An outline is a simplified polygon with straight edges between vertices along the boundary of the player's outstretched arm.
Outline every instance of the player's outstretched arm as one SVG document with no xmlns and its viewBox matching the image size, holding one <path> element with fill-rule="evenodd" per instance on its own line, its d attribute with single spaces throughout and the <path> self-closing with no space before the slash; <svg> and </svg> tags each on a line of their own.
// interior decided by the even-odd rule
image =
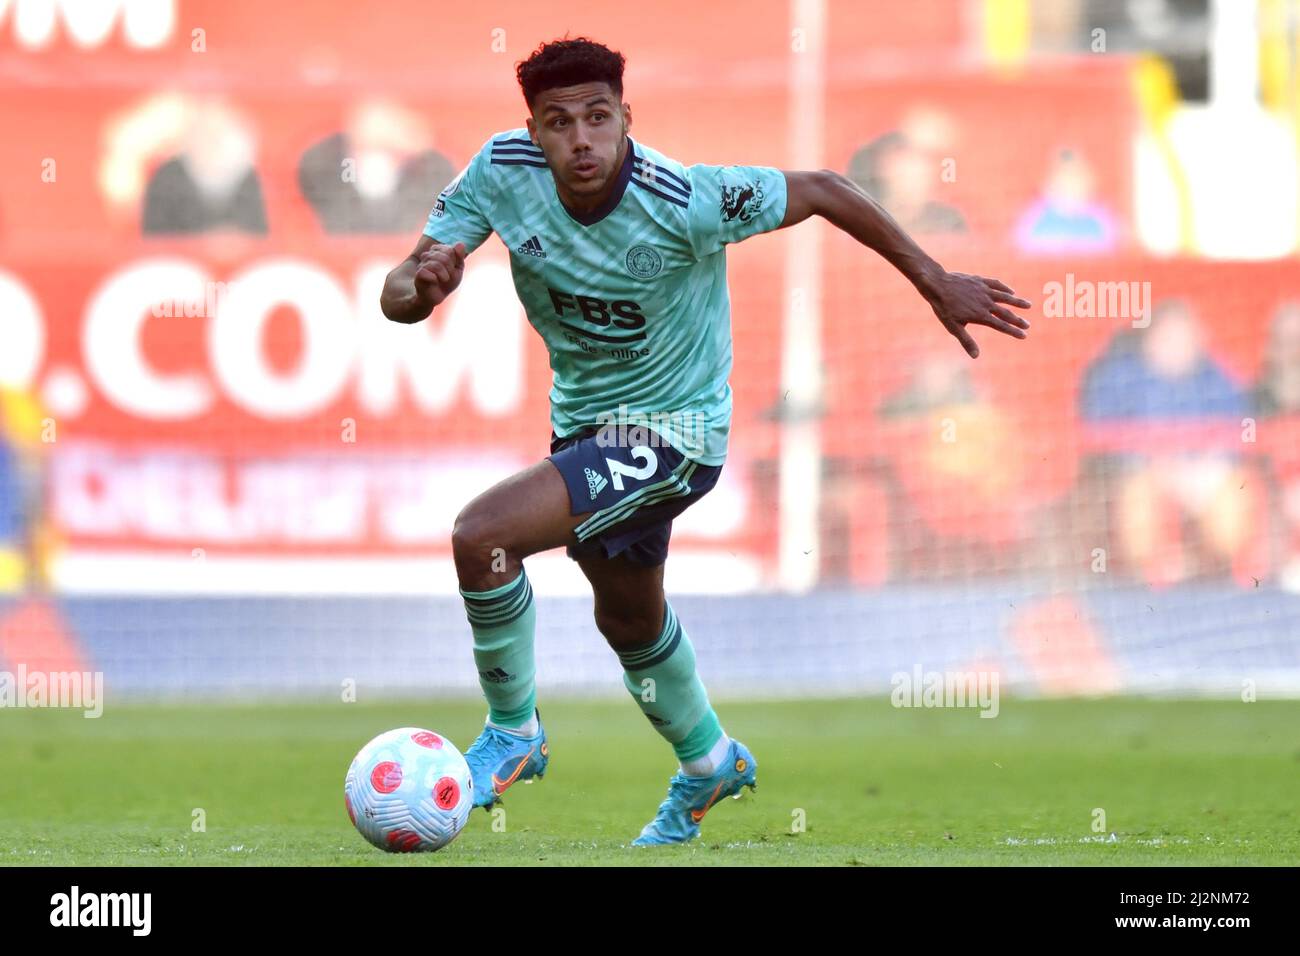
<svg viewBox="0 0 1300 956">
<path fill-rule="evenodd" d="M 389 273 L 386 278 L 380 301 L 382 312 L 390 320 L 406 324 L 422 321 L 457 288 L 461 281 L 467 252 L 464 243 L 459 242 L 452 246 L 442 244 L 427 236 L 422 236 L 411 254 Z"/>
<path fill-rule="evenodd" d="M 967 324 L 983 325 L 1023 340 L 1030 322 L 1007 307 L 1028 308 L 1032 305 L 997 279 L 947 271 L 924 252 L 883 207 L 844 175 L 826 169 L 815 171 L 786 171 L 787 207 L 780 229 L 817 214 L 884 257 L 908 278 L 930 305 L 945 328 L 955 336 L 973 359 L 980 350 L 966 328 Z"/>
</svg>

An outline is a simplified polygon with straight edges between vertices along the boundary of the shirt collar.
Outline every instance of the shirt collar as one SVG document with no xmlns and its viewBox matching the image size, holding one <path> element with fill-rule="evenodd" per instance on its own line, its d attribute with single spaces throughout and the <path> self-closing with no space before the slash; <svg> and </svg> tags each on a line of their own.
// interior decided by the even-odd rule
<svg viewBox="0 0 1300 956">
<path fill-rule="evenodd" d="M 614 188 L 604 202 L 589 213 L 580 213 L 570 209 L 556 193 L 557 199 L 568 215 L 583 226 L 591 226 L 605 218 L 617 207 L 625 192 L 632 174 L 634 154 L 634 143 L 630 136 L 625 136 L 626 144 L 625 157 L 617 176 Z"/>
</svg>

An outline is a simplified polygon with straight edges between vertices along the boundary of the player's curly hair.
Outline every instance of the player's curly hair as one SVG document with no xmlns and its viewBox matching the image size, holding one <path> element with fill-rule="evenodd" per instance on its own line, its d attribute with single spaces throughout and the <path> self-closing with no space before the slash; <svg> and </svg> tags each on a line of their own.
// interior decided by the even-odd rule
<svg viewBox="0 0 1300 956">
<path fill-rule="evenodd" d="M 516 64 L 516 75 L 530 112 L 538 95 L 548 89 L 590 82 L 607 82 L 616 96 L 621 99 L 623 90 L 622 79 L 626 60 L 622 54 L 586 37 L 570 38 L 565 38 L 541 44 L 528 58 Z"/>
</svg>

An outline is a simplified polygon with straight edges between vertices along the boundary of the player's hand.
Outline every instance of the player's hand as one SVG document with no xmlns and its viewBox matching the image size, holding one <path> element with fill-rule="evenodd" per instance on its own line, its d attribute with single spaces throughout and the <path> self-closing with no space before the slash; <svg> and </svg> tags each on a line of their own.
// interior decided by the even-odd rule
<svg viewBox="0 0 1300 956">
<path fill-rule="evenodd" d="M 434 307 L 442 303 L 458 286 L 462 279 L 467 252 L 463 241 L 451 246 L 435 243 L 422 254 L 414 278 L 416 292 L 422 301 Z"/>
<path fill-rule="evenodd" d="M 1015 295 L 1013 291 L 999 280 L 975 275 L 949 272 L 942 275 L 924 294 L 942 324 L 962 345 L 972 358 L 978 357 L 980 349 L 965 327 L 969 324 L 984 325 L 1016 338 L 1024 339 L 1031 323 L 1006 307 L 1031 308 L 1031 302 Z"/>
</svg>

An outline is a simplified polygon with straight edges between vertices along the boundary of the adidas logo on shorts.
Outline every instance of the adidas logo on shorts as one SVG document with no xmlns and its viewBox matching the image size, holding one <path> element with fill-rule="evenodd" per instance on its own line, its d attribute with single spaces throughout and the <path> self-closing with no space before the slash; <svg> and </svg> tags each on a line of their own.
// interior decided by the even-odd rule
<svg viewBox="0 0 1300 956">
<path fill-rule="evenodd" d="M 517 253 L 531 255 L 542 259 L 546 259 L 547 255 L 542 246 L 538 237 L 534 235 L 515 249 Z"/>
<path fill-rule="evenodd" d="M 584 471 L 587 478 L 591 500 L 594 500 L 605 487 L 608 483 L 604 477 L 587 466 Z"/>
</svg>

